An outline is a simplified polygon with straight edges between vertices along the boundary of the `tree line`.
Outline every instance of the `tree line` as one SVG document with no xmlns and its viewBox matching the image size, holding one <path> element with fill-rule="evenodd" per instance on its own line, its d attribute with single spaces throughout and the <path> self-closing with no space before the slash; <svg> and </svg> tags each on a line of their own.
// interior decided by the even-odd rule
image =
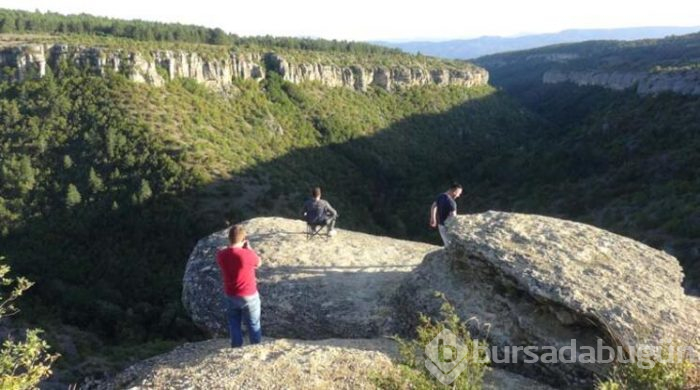
<svg viewBox="0 0 700 390">
<path fill-rule="evenodd" d="M 87 35 L 119 37 L 143 41 L 160 41 L 198 43 L 217 45 L 276 47 L 290 49 L 320 51 L 332 51 L 369 54 L 381 54 L 402 53 L 397 49 L 392 49 L 366 43 L 337 40 L 265 36 L 253 37 L 243 37 L 226 32 L 220 28 L 214 28 L 176 23 L 167 23 L 138 20 L 123 20 L 104 17 L 98 17 L 86 14 L 67 15 L 51 12 L 31 12 L 16 10 L 0 9 L 0 33 L 82 34 Z"/>
</svg>

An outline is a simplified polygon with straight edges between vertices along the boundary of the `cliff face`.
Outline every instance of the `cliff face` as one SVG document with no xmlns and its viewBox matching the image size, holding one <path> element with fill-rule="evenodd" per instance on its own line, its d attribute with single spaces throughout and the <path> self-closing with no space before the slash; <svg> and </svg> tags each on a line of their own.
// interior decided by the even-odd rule
<svg viewBox="0 0 700 390">
<path fill-rule="evenodd" d="M 543 73 L 542 82 L 546 84 L 565 82 L 571 82 L 580 86 L 599 86 L 616 90 L 621 90 L 632 88 L 640 95 L 651 95 L 666 92 L 671 92 L 686 95 L 700 95 L 700 71 L 687 70 L 683 71 L 665 72 L 627 72 L 615 71 L 611 72 L 599 71 L 568 71 L 551 70 Z"/>
<path fill-rule="evenodd" d="M 295 83 L 316 81 L 330 87 L 344 87 L 362 91 L 374 86 L 390 91 L 398 88 L 427 85 L 456 85 L 470 87 L 488 84 L 488 73 L 484 69 L 465 65 L 464 69 L 431 68 L 420 66 L 410 66 L 358 65 L 342 66 L 328 62 L 305 63 L 291 61 L 276 53 L 245 53 L 231 52 L 223 58 L 208 58 L 194 52 L 167 50 L 156 50 L 145 53 L 131 51 L 52 44 L 33 44 L 6 48 L 0 51 L 0 68 L 8 67 L 15 70 L 11 76 L 18 80 L 35 75 L 41 77 L 45 75 L 48 67 L 54 68 L 62 61 L 89 68 L 102 75 L 109 70 L 123 73 L 134 81 L 160 86 L 167 80 L 180 77 L 191 78 L 202 84 L 213 87 L 224 87 L 231 84 L 234 79 L 247 79 L 260 80 L 265 78 L 268 69 L 281 74 L 285 80 Z"/>
<path fill-rule="evenodd" d="M 325 85 L 349 87 L 359 90 L 365 90 L 370 86 L 375 86 L 387 90 L 391 90 L 396 88 L 434 84 L 439 85 L 457 85 L 469 87 L 488 84 L 488 73 L 483 69 L 466 69 L 459 70 L 439 68 L 427 69 L 423 67 L 410 67 L 400 66 L 388 67 L 384 66 L 370 67 L 353 66 L 345 67 L 330 64 L 310 63 L 290 63 L 278 55 L 271 53 L 266 58 L 276 71 L 282 75 L 285 80 L 295 83 L 299 83 L 307 81 L 319 81 Z"/>
</svg>

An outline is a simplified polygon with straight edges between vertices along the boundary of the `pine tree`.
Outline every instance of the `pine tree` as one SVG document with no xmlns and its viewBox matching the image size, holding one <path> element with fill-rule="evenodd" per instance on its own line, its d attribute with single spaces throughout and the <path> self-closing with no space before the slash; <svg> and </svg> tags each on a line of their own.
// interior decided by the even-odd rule
<svg viewBox="0 0 700 390">
<path fill-rule="evenodd" d="M 90 189 L 92 193 L 96 193 L 101 191 L 104 190 L 104 185 L 103 181 L 93 168 L 91 168 L 89 172 L 89 176 L 88 180 Z"/>
<path fill-rule="evenodd" d="M 152 194 L 152 191 L 150 185 L 148 181 L 142 178 L 139 191 L 134 197 L 134 203 L 140 204 L 151 198 Z"/>
<path fill-rule="evenodd" d="M 63 165 L 64 169 L 69 169 L 73 166 L 73 162 L 70 156 L 68 155 L 64 155 L 63 160 Z"/>
<path fill-rule="evenodd" d="M 69 209 L 70 208 L 78 204 L 82 201 L 82 198 L 77 188 L 74 184 L 73 185 L 72 183 L 68 185 L 66 196 L 66 205 Z"/>
</svg>

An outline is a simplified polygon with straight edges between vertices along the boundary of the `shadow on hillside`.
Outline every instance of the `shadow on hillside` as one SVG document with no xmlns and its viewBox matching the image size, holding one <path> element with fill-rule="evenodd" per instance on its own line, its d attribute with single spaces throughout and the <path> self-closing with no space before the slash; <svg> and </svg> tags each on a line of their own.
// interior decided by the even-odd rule
<svg viewBox="0 0 700 390">
<path fill-rule="evenodd" d="M 467 183 L 465 201 L 459 200 L 461 213 L 491 209 L 508 209 L 509 205 L 498 199 L 484 200 L 484 196 L 474 193 L 503 182 L 518 182 L 519 174 L 506 164 L 507 151 L 520 147 L 528 136 L 537 130 L 535 121 L 514 109 L 515 105 L 504 95 L 497 92 L 482 98 L 471 100 L 446 112 L 410 116 L 370 135 L 317 147 L 294 150 L 276 159 L 258 164 L 240 172 L 232 172 L 233 179 L 215 182 L 196 192 L 196 210 L 202 210 L 201 217 L 218 224 L 262 216 L 299 217 L 299 209 L 313 186 L 322 186 L 325 196 L 340 213 L 339 226 L 357 231 L 438 242 L 437 235 L 427 227 L 428 209 L 435 196 L 454 181 Z M 333 129 L 319 128 L 317 137 L 322 140 Z M 503 163 L 503 169 L 493 169 Z"/>
<path fill-rule="evenodd" d="M 471 100 L 446 112 L 409 116 L 372 135 L 317 147 L 294 150 L 270 161 L 260 163 L 240 172 L 232 172 L 233 179 L 217 181 L 196 192 L 193 209 L 217 229 L 233 222 L 261 216 L 299 217 L 299 210 L 310 189 L 318 185 L 324 189 L 324 197 L 340 212 L 339 227 L 357 231 L 440 244 L 439 235 L 428 227 L 428 211 L 433 199 L 453 181 L 462 182 L 466 192 L 458 201 L 459 213 L 470 213 L 497 210 L 540 214 L 593 224 L 609 229 L 622 221 L 614 220 L 599 223 L 594 219 L 606 205 L 594 192 L 575 196 L 570 191 L 572 181 L 583 181 L 612 167 L 599 167 L 597 171 L 584 168 L 591 162 L 586 150 L 564 150 L 567 161 L 541 160 L 542 144 L 554 134 L 499 91 L 483 98 Z M 700 240 L 685 241 L 682 248 L 691 249 L 674 252 L 685 268 L 688 293 L 699 295 L 700 277 Z M 668 247 L 668 243 L 648 237 L 648 232 L 614 231 L 646 242 L 659 249 Z M 329 129 L 317 129 L 320 140 Z"/>
</svg>

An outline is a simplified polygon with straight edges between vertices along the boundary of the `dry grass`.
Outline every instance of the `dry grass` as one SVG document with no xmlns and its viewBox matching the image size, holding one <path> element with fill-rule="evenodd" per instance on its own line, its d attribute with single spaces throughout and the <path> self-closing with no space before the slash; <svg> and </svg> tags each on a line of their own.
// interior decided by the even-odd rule
<svg viewBox="0 0 700 390">
<path fill-rule="evenodd" d="M 686 376 L 686 390 L 700 390 L 700 362 L 696 362 L 689 367 Z"/>
</svg>

